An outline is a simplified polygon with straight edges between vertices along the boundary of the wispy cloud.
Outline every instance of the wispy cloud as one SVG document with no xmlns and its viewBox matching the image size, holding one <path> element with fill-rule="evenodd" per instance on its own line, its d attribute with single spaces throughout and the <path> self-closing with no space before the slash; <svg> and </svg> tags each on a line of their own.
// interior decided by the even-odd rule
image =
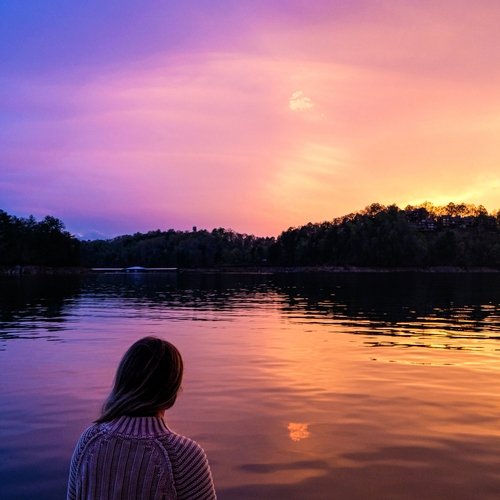
<svg viewBox="0 0 500 500">
<path fill-rule="evenodd" d="M 298 90 L 293 92 L 289 100 L 289 109 L 293 111 L 302 111 L 307 110 L 313 108 L 313 103 L 310 98 L 305 96 L 303 90 Z"/>
</svg>

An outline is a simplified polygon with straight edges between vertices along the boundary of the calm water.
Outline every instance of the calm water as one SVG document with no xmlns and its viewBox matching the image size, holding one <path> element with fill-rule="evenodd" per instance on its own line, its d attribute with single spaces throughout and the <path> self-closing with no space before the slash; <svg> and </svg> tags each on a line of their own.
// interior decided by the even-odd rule
<svg viewBox="0 0 500 500">
<path fill-rule="evenodd" d="M 0 278 L 0 498 L 5 499 L 64 499 L 68 464 L 76 439 L 95 417 L 110 386 L 117 362 L 130 343 L 143 335 L 157 335 L 173 341 L 183 352 L 186 364 L 184 391 L 166 418 L 172 428 L 199 441 L 208 453 L 220 499 L 498 499 L 500 495 L 500 274 L 455 275 L 435 274 L 371 274 L 291 275 L 101 275 L 78 278 Z"/>
</svg>

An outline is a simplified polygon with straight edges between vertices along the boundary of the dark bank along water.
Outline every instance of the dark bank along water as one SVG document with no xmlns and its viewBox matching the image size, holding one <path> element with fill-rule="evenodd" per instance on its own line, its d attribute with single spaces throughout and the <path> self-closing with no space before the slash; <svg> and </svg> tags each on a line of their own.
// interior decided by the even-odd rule
<svg viewBox="0 0 500 500">
<path fill-rule="evenodd" d="M 220 498 L 355 499 L 497 499 L 500 495 L 500 274 L 344 274 L 240 275 L 183 274 L 179 275 L 102 275 L 68 278 L 2 278 L 0 282 L 0 475 L 2 499 L 51 499 L 64 498 L 68 464 L 77 436 L 95 417 L 111 383 L 116 366 L 125 349 L 140 336 L 156 335 L 172 340 L 182 351 L 187 367 L 182 395 L 166 419 L 174 430 L 198 440 L 208 453 Z"/>
</svg>

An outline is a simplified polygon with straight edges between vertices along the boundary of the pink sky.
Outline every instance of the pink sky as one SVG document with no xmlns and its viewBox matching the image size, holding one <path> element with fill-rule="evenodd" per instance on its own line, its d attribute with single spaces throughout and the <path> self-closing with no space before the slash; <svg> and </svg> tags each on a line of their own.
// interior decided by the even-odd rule
<svg viewBox="0 0 500 500">
<path fill-rule="evenodd" d="M 0 208 L 18 215 L 53 215 L 62 219 L 70 230 L 83 235 L 98 231 L 106 236 L 153 229 L 179 229 L 224 227 L 259 235 L 275 235 L 290 226 L 323 221 L 363 208 L 372 202 L 405 204 L 429 201 L 442 205 L 450 201 L 483 204 L 490 210 L 500 208 L 500 67 L 497 62 L 500 43 L 500 3 L 483 0 L 472 3 L 460 1 L 403 1 L 307 2 L 242 2 L 236 7 L 228 2 L 195 2 L 162 7 L 158 2 L 127 3 L 123 9 L 100 10 L 98 2 L 79 13 L 67 6 L 60 19 L 52 16 L 59 2 L 43 7 L 27 1 L 24 12 L 11 1 L 3 9 L 11 29 L 3 36 L 7 63 L 1 74 L 2 137 L 0 141 Z"/>
</svg>

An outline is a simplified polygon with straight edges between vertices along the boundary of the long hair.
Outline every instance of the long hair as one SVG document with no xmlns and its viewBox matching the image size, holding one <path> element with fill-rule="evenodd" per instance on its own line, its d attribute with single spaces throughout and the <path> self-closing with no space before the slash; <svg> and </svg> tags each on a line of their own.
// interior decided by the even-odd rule
<svg viewBox="0 0 500 500">
<path fill-rule="evenodd" d="M 183 363 L 181 355 L 175 346 L 164 340 L 154 337 L 144 337 L 133 344 L 124 355 L 117 369 L 113 389 L 103 405 L 101 416 L 95 422 L 100 423 L 109 421 L 121 416 L 155 416 L 161 411 L 172 407 L 175 402 L 178 392 L 181 386 L 183 371 Z"/>
</svg>

